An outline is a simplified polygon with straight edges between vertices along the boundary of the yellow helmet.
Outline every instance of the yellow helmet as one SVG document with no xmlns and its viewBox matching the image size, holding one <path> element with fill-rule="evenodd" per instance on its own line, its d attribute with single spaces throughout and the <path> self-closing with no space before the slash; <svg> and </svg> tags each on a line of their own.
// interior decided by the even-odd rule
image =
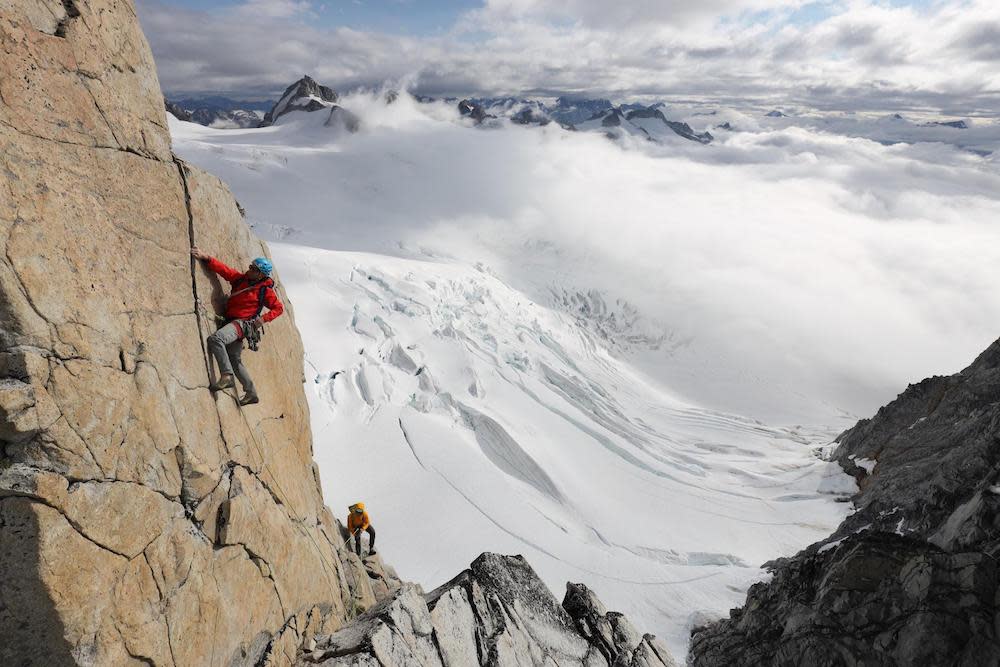
<svg viewBox="0 0 1000 667">
<path fill-rule="evenodd" d="M 365 511 L 365 506 L 363 502 L 359 502 L 349 506 L 349 511 L 355 512 L 353 511 L 361 512 Z"/>
</svg>

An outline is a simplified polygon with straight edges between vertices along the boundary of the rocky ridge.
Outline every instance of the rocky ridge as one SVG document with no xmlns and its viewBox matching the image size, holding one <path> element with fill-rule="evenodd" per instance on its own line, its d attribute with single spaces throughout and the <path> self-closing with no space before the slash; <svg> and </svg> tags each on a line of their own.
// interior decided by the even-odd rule
<svg viewBox="0 0 1000 667">
<path fill-rule="evenodd" d="M 690 656 L 693 665 L 977 665 L 1000 664 L 1000 610 L 997 605 L 1000 577 L 996 560 L 1000 550 L 1000 341 L 996 341 L 964 370 L 950 377 L 933 377 L 908 387 L 897 399 L 840 436 L 834 456 L 843 468 L 858 479 L 860 491 L 854 500 L 857 509 L 828 540 L 812 546 L 793 558 L 773 563 L 774 580 L 751 587 L 745 607 L 732 611 L 730 618 L 694 632 Z"/>
<path fill-rule="evenodd" d="M 241 412 L 230 395 L 209 393 L 211 373 L 203 343 L 224 296 L 223 284 L 192 262 L 187 250 L 195 242 L 238 267 L 268 249 L 248 231 L 236 202 L 221 181 L 173 157 L 156 70 L 130 1 L 27 0 L 0 4 L 0 97 L 0 156 L 6 193 L 0 203 L 0 525 L 0 664 L 286 664 L 306 637 L 338 628 L 398 585 L 376 557 L 364 563 L 343 549 L 343 531 L 323 504 L 311 448 L 300 364 L 302 349 L 291 311 L 270 325 L 264 352 L 248 357 L 266 402 Z"/>
<path fill-rule="evenodd" d="M 274 102 L 268 102 L 237 100 L 221 96 L 207 96 L 202 98 L 164 99 L 167 112 L 180 120 L 220 129 L 254 128 L 259 126 L 266 112 L 274 106 Z"/>
<path fill-rule="evenodd" d="M 426 596 L 415 586 L 407 584 L 350 625 L 329 636 L 321 636 L 300 658 L 299 664 L 338 667 L 350 665 L 407 665 L 427 667 L 546 665 L 600 667 L 673 667 L 675 663 L 666 648 L 652 635 L 641 635 L 622 615 L 609 612 L 591 591 L 581 584 L 568 584 L 565 600 L 560 605 L 521 556 L 503 556 L 487 553 L 476 559 L 467 570 Z"/>
<path fill-rule="evenodd" d="M 657 142 L 676 137 L 703 144 L 711 143 L 714 138 L 709 132 L 695 132 L 687 123 L 668 120 L 661 109 L 665 106 L 661 103 L 648 106 L 637 104 L 615 106 L 606 100 L 588 100 L 573 104 L 560 97 L 553 106 L 527 100 L 518 100 L 511 98 L 494 99 L 462 99 L 457 107 L 461 116 L 472 120 L 476 126 L 495 127 L 497 118 L 506 118 L 516 125 L 534 125 L 543 126 L 555 121 L 566 130 L 595 130 L 604 132 L 610 139 L 616 139 L 623 134 L 634 135 L 650 141 Z M 580 116 L 583 110 L 589 111 L 588 115 Z M 574 122 L 568 122 L 565 118 L 572 118 Z"/>
<path fill-rule="evenodd" d="M 306 75 L 288 87 L 274 106 L 264 117 L 260 124 L 261 128 L 271 125 L 281 117 L 294 111 L 309 112 L 338 108 L 334 105 L 340 98 L 333 89 L 319 84 L 310 77 Z"/>
</svg>

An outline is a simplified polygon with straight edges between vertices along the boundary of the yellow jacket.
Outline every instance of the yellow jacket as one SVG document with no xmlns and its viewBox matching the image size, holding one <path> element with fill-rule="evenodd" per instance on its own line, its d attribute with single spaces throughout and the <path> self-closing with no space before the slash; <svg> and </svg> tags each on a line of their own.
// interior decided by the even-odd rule
<svg viewBox="0 0 1000 667">
<path fill-rule="evenodd" d="M 365 507 L 363 503 L 357 503 L 349 507 L 349 512 L 347 525 L 348 531 L 352 535 L 359 531 L 366 530 L 370 525 L 370 520 L 368 514 L 364 511 Z M 363 510 L 360 514 L 355 513 L 355 508 Z"/>
</svg>

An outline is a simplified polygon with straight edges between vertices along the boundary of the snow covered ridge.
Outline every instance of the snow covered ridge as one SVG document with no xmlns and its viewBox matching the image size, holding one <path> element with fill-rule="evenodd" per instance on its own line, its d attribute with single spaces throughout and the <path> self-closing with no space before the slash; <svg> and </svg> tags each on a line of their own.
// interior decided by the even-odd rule
<svg viewBox="0 0 1000 667">
<path fill-rule="evenodd" d="M 301 115 L 323 111 L 324 125 L 345 128 L 352 132 L 357 131 L 363 121 L 361 117 L 337 104 L 339 96 L 333 89 L 319 84 L 309 76 L 305 76 L 288 87 L 268 113 L 262 117 L 257 113 L 240 110 L 222 111 L 200 109 L 192 113 L 170 101 L 166 103 L 167 110 L 178 119 L 218 128 L 253 127 L 265 127 L 288 120 L 302 120 Z M 657 106 L 643 107 L 637 105 L 601 108 L 605 101 L 599 100 L 583 107 L 597 110 L 581 122 L 559 121 L 562 127 L 569 131 L 598 129 L 614 140 L 623 132 L 652 141 L 663 141 L 668 134 L 701 143 L 708 143 L 713 139 L 709 132 L 695 133 L 687 123 L 668 120 Z M 534 102 L 491 102 L 488 112 L 479 101 L 463 100 L 455 105 L 461 116 L 469 118 L 477 125 L 499 120 L 492 111 L 500 112 L 511 123 L 521 125 L 547 125 L 555 118 L 577 118 L 577 106 L 570 106 L 568 112 L 561 104 L 554 107 Z M 399 93 L 389 90 L 382 98 L 385 104 L 391 104 L 398 99 Z"/>
<path fill-rule="evenodd" d="M 165 107 L 168 113 L 178 119 L 217 129 L 236 129 L 258 127 L 264 117 L 266 111 L 274 104 L 240 100 L 235 100 L 220 96 L 210 96 L 205 98 L 165 99 Z"/>
<path fill-rule="evenodd" d="M 288 87 L 274 107 L 267 113 L 260 126 L 264 127 L 274 123 L 285 114 L 293 112 L 312 112 L 332 108 L 339 97 L 331 88 L 318 84 L 310 76 L 305 76 Z"/>
<path fill-rule="evenodd" d="M 564 97 L 552 99 L 529 99 L 513 97 L 437 99 L 389 89 L 380 97 L 385 104 L 391 104 L 403 95 L 424 105 L 442 103 L 455 106 L 462 117 L 471 119 L 476 126 L 497 127 L 504 124 L 545 126 L 553 123 L 567 130 L 600 131 L 613 140 L 627 134 L 655 142 L 670 141 L 678 137 L 702 144 L 710 143 L 719 133 L 756 132 L 796 127 L 870 139 L 888 145 L 900 143 L 947 143 L 987 158 L 1000 147 L 1000 123 L 995 119 L 945 119 L 924 113 L 906 117 L 898 113 L 878 114 L 809 111 L 769 110 L 692 102 L 672 104 L 661 102 L 615 104 L 611 100 Z M 307 75 L 288 87 L 265 116 L 256 102 L 238 104 L 219 96 L 206 98 L 207 107 L 197 100 L 181 100 L 179 104 L 167 101 L 167 110 L 178 119 L 222 129 L 267 126 L 290 112 L 325 112 L 328 125 L 347 126 L 354 132 L 363 120 L 363 115 L 337 106 L 340 95 L 331 88 L 321 85 Z M 335 118 L 337 114 L 348 117 L 347 121 Z"/>
</svg>

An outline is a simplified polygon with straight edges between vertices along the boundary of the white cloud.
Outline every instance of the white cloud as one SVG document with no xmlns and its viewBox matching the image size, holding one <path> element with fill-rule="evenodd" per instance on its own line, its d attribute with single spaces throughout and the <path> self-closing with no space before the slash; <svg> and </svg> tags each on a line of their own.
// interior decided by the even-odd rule
<svg viewBox="0 0 1000 667">
<path fill-rule="evenodd" d="M 685 0 L 631 0 L 627 2 L 609 2 L 605 0 L 487 0 L 482 11 L 478 13 L 481 19 L 508 20 L 535 19 L 565 21 L 599 29 L 644 26 L 659 24 L 679 26 L 696 22 L 713 22 L 722 16 L 738 16 L 745 13 L 782 9 L 792 9 L 806 4 L 809 0 L 702 0 L 696 3 Z"/>
<path fill-rule="evenodd" d="M 732 134 L 709 146 L 682 143 L 661 147 L 642 142 L 624 149 L 598 134 L 567 133 L 554 128 L 474 130 L 458 125 L 452 105 L 414 105 L 405 97 L 392 107 L 358 94 L 343 101 L 367 123 L 361 134 L 346 138 L 322 130 L 302 132 L 289 128 L 259 136 L 212 134 L 210 147 L 187 143 L 184 155 L 226 179 L 265 236 L 270 228 L 298 228 L 289 241 L 318 247 L 398 252 L 398 243 L 475 263 L 480 259 L 524 293 L 545 302 L 550 284 L 600 291 L 611 301 L 624 298 L 679 341 L 692 341 L 672 355 L 650 353 L 638 366 L 701 403 L 763 418 L 827 417 L 839 407 L 862 417 L 892 398 L 908 382 L 961 368 L 996 336 L 1000 299 L 993 287 L 1000 279 L 1000 176 L 995 163 L 942 144 L 890 145 L 796 128 Z"/>
<path fill-rule="evenodd" d="M 275 18 L 284 19 L 306 15 L 310 15 L 314 13 L 313 3 L 303 0 L 244 0 L 243 4 L 237 6 L 236 11 L 245 16 L 261 18 Z"/>
<path fill-rule="evenodd" d="M 305 72 L 340 88 L 416 74 L 422 92 L 433 94 L 530 94 L 566 92 L 616 96 L 664 96 L 799 104 L 821 108 L 862 109 L 937 109 L 950 113 L 995 115 L 1000 108 L 1000 54 L 994 37 L 1000 33 L 1000 5 L 990 0 L 955 0 L 922 10 L 887 6 L 875 0 L 854 0 L 826 5 L 832 16 L 812 24 L 792 24 L 787 12 L 799 3 L 782 0 L 714 0 L 704 3 L 642 1 L 625 3 L 584 0 L 494 0 L 462 17 L 449 35 L 429 37 L 404 37 L 339 28 L 323 29 L 309 25 L 310 2 L 252 0 L 220 14 L 181 11 L 155 0 L 140 0 L 140 14 L 154 50 L 164 87 L 170 90 L 229 90 L 253 87 L 279 90 Z"/>
</svg>

